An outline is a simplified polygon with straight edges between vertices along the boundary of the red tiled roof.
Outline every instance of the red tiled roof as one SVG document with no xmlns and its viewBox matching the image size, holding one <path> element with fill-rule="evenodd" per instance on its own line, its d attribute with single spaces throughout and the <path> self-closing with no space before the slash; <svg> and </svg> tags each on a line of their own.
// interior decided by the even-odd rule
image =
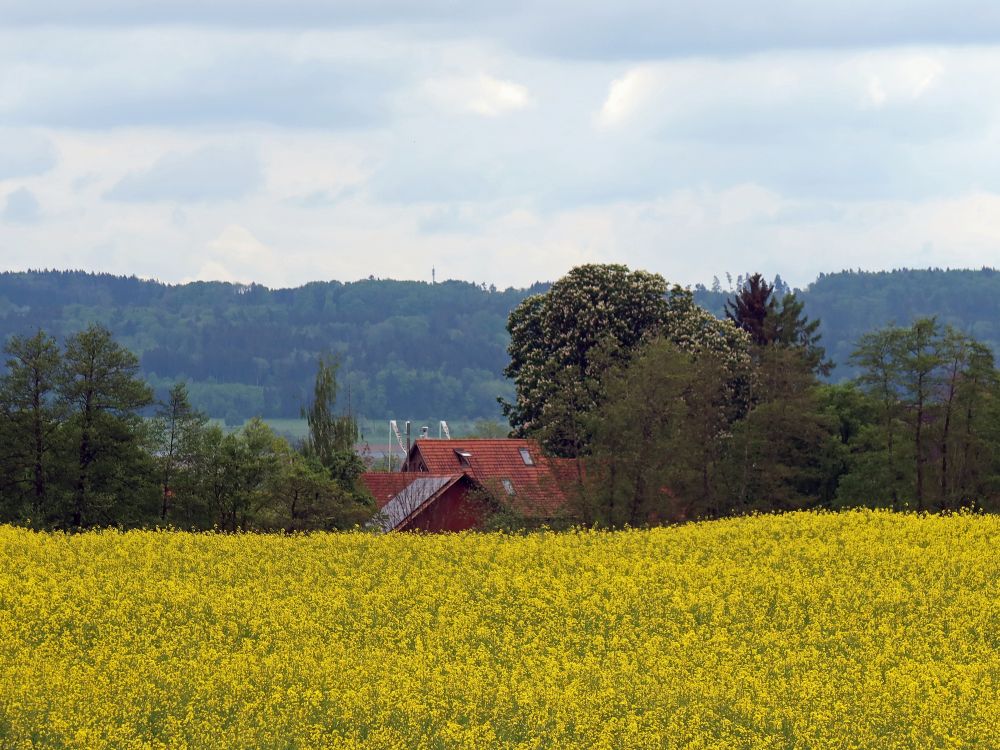
<svg viewBox="0 0 1000 750">
<path fill-rule="evenodd" d="M 582 470 L 582 468 L 577 460 L 565 458 L 548 458 L 549 462 L 555 477 L 564 489 L 575 486 L 580 482 Z"/>
<path fill-rule="evenodd" d="M 415 468 L 420 459 L 431 474 L 464 473 L 502 499 L 509 499 L 515 510 L 528 516 L 539 518 L 552 517 L 561 511 L 566 503 L 566 477 L 570 474 L 563 460 L 546 457 L 537 442 L 531 439 L 418 439 L 411 450 L 409 463 Z M 528 466 L 521 455 L 521 449 L 526 449 L 534 463 Z M 468 453 L 468 466 L 463 465 L 456 451 Z M 509 480 L 515 495 L 509 496 L 502 480 Z"/>
</svg>

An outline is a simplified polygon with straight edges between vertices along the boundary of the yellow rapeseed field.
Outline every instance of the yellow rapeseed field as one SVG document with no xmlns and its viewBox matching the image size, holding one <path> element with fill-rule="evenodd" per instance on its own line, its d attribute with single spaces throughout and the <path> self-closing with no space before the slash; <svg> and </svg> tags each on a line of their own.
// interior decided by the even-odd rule
<svg viewBox="0 0 1000 750">
<path fill-rule="evenodd" d="M 67 536 L 0 527 L 0 748 L 335 748 L 558 747 L 827 748 L 1000 747 L 1000 518 L 963 515 L 944 517 L 852 512 L 753 517 L 646 531 L 433 536 L 348 534 L 293 537 L 109 531 Z"/>
</svg>

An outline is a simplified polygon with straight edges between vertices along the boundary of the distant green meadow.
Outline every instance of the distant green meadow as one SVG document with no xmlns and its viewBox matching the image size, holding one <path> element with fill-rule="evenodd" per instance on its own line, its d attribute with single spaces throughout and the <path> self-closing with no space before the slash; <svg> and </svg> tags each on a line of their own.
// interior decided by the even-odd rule
<svg viewBox="0 0 1000 750">
<path fill-rule="evenodd" d="M 377 421 L 361 417 L 359 427 L 363 442 L 367 442 L 374 449 L 383 449 L 387 446 L 390 437 L 388 420 Z M 263 418 L 264 422 L 275 432 L 292 440 L 303 439 L 308 435 L 308 425 L 306 419 L 278 418 Z M 455 438 L 462 437 L 478 436 L 481 423 L 471 420 L 447 421 L 451 436 Z M 417 420 L 411 419 L 411 436 L 415 439 L 419 437 L 423 426 L 429 427 L 429 437 L 439 438 L 439 420 Z M 212 423 L 218 425 L 228 432 L 241 429 L 249 419 L 240 424 L 227 424 L 223 419 L 212 419 Z M 402 435 L 405 427 L 405 419 L 396 420 Z M 499 423 L 491 423 L 506 431 L 510 427 Z"/>
</svg>

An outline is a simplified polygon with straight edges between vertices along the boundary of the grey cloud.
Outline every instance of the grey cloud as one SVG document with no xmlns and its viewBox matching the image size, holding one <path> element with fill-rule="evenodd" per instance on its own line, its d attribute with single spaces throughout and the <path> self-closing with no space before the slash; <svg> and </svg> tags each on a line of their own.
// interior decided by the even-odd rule
<svg viewBox="0 0 1000 750">
<path fill-rule="evenodd" d="M 432 209 L 418 220 L 418 230 L 422 234 L 473 233 L 484 223 L 484 219 L 492 218 L 489 211 L 471 210 L 465 206 L 452 204 L 444 207 Z"/>
<path fill-rule="evenodd" d="M 546 203 L 555 209 L 563 205 L 594 205 L 625 201 L 642 201 L 686 188 L 724 189 L 736 185 L 752 183 L 786 195 L 807 199 L 852 201 L 885 199 L 914 200 L 961 192 L 968 188 L 970 173 L 987 171 L 968 163 L 964 172 L 933 171 L 912 149 L 882 138 L 865 139 L 849 134 L 824 131 L 817 134 L 797 134 L 782 141 L 764 144 L 696 142 L 640 143 L 619 152 L 621 167 L 610 166 L 574 180 L 565 180 L 546 197 Z"/>
<path fill-rule="evenodd" d="M 45 173 L 57 164 L 56 152 L 50 140 L 41 136 L 14 130 L 0 130 L 0 179 L 31 176 Z"/>
<path fill-rule="evenodd" d="M 100 180 L 100 175 L 92 172 L 79 176 L 72 181 L 72 186 L 75 191 L 79 192 L 83 191 Z"/>
<path fill-rule="evenodd" d="M 750 183 L 802 198 L 851 200 L 885 198 L 905 200 L 959 192 L 981 181 L 1000 182 L 990 141 L 998 107 L 980 92 L 995 78 L 999 58 L 995 51 L 900 50 L 881 53 L 783 53 L 728 61 L 683 61 L 633 68 L 653 76 L 632 93 L 638 104 L 624 119 L 606 125 L 598 115 L 612 80 L 622 80 L 632 68 L 602 65 L 597 76 L 591 67 L 551 61 L 536 66 L 543 74 L 512 78 L 531 82 L 531 92 L 540 105 L 510 118 L 484 120 L 428 114 L 411 120 L 380 161 L 369 186 L 373 198 L 393 204 L 508 201 L 545 212 L 626 201 L 646 201 L 684 188 L 720 189 Z M 454 216 L 427 216 L 424 232 L 446 225 Z M 881 79 L 886 98 L 872 102 L 869 84 Z M 934 74 L 923 84 L 925 67 Z"/>
<path fill-rule="evenodd" d="M 804 201 L 800 202 L 789 202 L 782 205 L 780 209 L 770 216 L 758 219 L 758 223 L 776 225 L 831 224 L 845 221 L 848 214 L 846 207 L 842 204 L 831 201 Z"/>
<path fill-rule="evenodd" d="M 8 194 L 2 216 L 3 220 L 13 223 L 34 223 L 40 217 L 40 206 L 34 194 L 25 187 L 21 187 Z"/>
<path fill-rule="evenodd" d="M 252 192 L 262 184 L 263 176 L 260 162 L 255 152 L 244 148 L 222 147 L 206 147 L 187 154 L 169 153 L 147 169 L 130 173 L 123 178 L 104 195 L 107 199 L 129 202 L 150 202 L 161 201 L 198 202 L 240 198 Z"/>
<path fill-rule="evenodd" d="M 247 0 L 215 0 L 207 2 L 159 0 L 139 3 L 122 0 L 40 0 L 30 3 L 13 0 L 0 0 L 0 14 L 7 24 L 81 26 L 143 26 L 161 24 L 269 28 L 298 28 L 391 27 L 440 36 L 490 38 L 535 54 L 594 59 L 637 59 L 708 54 L 738 54 L 764 50 L 938 44 L 992 43 L 1000 40 L 1000 6 L 980 0 L 840 0 L 826 3 L 759 0 L 751 6 L 739 0 L 623 0 L 614 4 L 601 0 L 515 0 L 503 4 L 482 0 L 430 0 L 418 3 L 401 0 Z"/>
<path fill-rule="evenodd" d="M 287 199 L 286 203 L 303 209 L 315 209 L 328 208 L 336 205 L 342 201 L 359 195 L 358 187 L 352 185 L 339 188 L 317 190 L 306 194 L 294 196 Z"/>
<path fill-rule="evenodd" d="M 501 164 L 499 160 L 481 160 L 469 155 L 448 157 L 429 154 L 423 155 L 413 154 L 409 158 L 401 157 L 391 161 L 374 176 L 371 186 L 373 193 L 379 198 L 388 202 L 413 203 L 424 201 L 487 201 L 517 193 L 527 187 L 526 164 L 519 160 L 512 160 Z"/>
<path fill-rule="evenodd" d="M 679 0 L 638 0 L 613 4 L 595 0 L 580 2 L 564 0 L 527 13 L 520 29 L 503 27 L 511 46 L 547 55 L 586 59 L 646 59 L 701 55 L 745 54 L 767 50 L 897 46 L 911 44 L 987 44 L 1000 40 L 1000 6 L 973 0 L 958 0 L 947 4 L 934 0 L 840 0 L 822 3 L 762 0 L 749 4 L 740 0 L 702 0 L 696 3 Z M 553 12 L 554 4 L 562 12 Z"/>
<path fill-rule="evenodd" d="M 14 25 L 77 26 L 127 26 L 163 24 L 283 28 L 312 27 L 338 27 L 356 25 L 449 22 L 462 18 L 477 18 L 489 12 L 489 4 L 452 0 L 424 0 L 418 3 L 407 0 L 214 0 L 148 0 L 138 3 L 127 0 L 40 0 L 34 4 L 13 0 L 0 0 L 0 11 L 6 23 Z"/>
<path fill-rule="evenodd" d="M 963 192 L 973 183 L 1000 188 L 1000 155 L 993 157 L 988 143 L 970 140 L 965 146 L 946 149 L 932 141 L 913 143 L 894 139 L 892 131 L 829 127 L 820 116 L 771 137 L 719 139 L 717 135 L 672 137 L 657 129 L 643 137 L 627 129 L 617 137 L 601 139 L 562 130 L 558 122 L 536 132 L 540 147 L 526 151 L 506 142 L 484 139 L 449 153 L 446 148 L 426 148 L 413 152 L 402 150 L 386 160 L 370 182 L 371 196 L 389 204 L 449 203 L 457 205 L 503 201 L 547 213 L 580 207 L 650 200 L 683 189 L 720 189 L 750 183 L 802 199 L 851 201 L 881 199 L 910 200 Z M 425 232 L 449 230 L 451 225 L 465 223 L 466 215 L 453 209 L 425 216 L 419 228 Z"/>
<path fill-rule="evenodd" d="M 281 51 L 254 51 L 235 40 L 230 48 L 221 40 L 217 50 L 205 51 L 213 39 L 200 37 L 200 55 L 186 56 L 177 52 L 190 42 L 190 35 L 175 31 L 150 39 L 152 49 L 88 50 L 74 66 L 40 61 L 27 71 L 29 85 L 20 87 L 0 105 L 0 114 L 14 124 L 96 129 L 125 126 L 179 127 L 237 123 L 332 129 L 360 128 L 380 122 L 386 115 L 386 99 L 393 89 L 396 76 L 361 62 L 299 60 Z"/>
</svg>

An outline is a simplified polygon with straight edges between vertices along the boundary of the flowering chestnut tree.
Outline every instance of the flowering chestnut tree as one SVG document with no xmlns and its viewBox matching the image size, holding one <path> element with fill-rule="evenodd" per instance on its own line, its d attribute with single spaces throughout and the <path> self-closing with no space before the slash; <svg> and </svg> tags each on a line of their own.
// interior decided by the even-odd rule
<svg viewBox="0 0 1000 750">
<path fill-rule="evenodd" d="M 588 264 L 573 269 L 543 294 L 527 298 L 510 314 L 507 327 L 511 337 L 509 349 L 511 360 L 504 373 L 516 383 L 515 403 L 500 402 L 515 434 L 537 436 L 554 454 L 571 457 L 586 454 L 590 442 L 585 417 L 603 402 L 605 375 L 610 369 L 626 365 L 637 351 L 654 338 L 663 337 L 691 354 L 708 350 L 721 359 L 735 382 L 749 373 L 749 337 L 729 321 L 721 321 L 695 304 L 692 294 L 678 285 L 669 285 L 661 275 L 614 264 Z"/>
</svg>

